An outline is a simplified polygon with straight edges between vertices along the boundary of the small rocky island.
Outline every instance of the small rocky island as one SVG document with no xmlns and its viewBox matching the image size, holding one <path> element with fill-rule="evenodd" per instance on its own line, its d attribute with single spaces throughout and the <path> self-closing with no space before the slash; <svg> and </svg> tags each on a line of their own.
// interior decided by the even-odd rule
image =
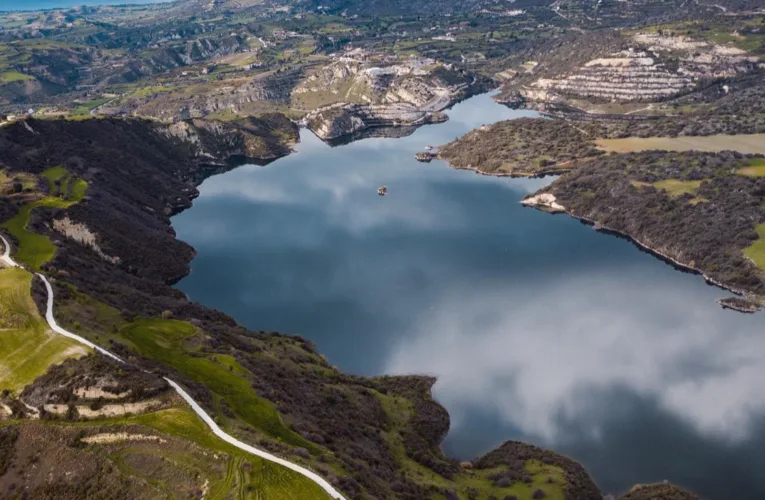
<svg viewBox="0 0 765 500">
<path fill-rule="evenodd" d="M 420 162 L 427 163 L 431 162 L 433 159 L 437 158 L 437 155 L 430 152 L 419 152 L 415 154 L 415 159 Z"/>
</svg>

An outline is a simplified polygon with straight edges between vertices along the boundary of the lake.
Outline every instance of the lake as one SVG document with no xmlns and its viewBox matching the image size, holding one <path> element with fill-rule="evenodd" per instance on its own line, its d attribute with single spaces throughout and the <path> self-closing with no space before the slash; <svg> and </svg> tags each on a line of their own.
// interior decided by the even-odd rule
<svg viewBox="0 0 765 500">
<path fill-rule="evenodd" d="M 134 5 L 169 2 L 173 0 L 0 0 L 0 12 L 5 11 L 28 11 L 46 9 L 69 8 L 80 6 L 127 5 Z"/>
<path fill-rule="evenodd" d="M 483 124 L 535 113 L 509 110 L 483 95 L 454 106 L 447 123 L 420 128 L 411 136 L 398 139 L 372 138 L 332 149 L 304 130 L 296 153 L 264 167 L 244 166 L 204 181 L 194 207 L 172 219 L 179 237 L 199 250 L 190 275 L 178 285 L 190 298 L 224 311 L 252 329 L 299 334 L 314 341 L 331 363 L 347 371 L 365 375 L 423 373 L 439 376 L 433 393 L 452 415 L 452 427 L 443 450 L 457 458 L 472 458 L 509 439 L 526 440 L 569 455 L 583 462 L 605 492 L 620 493 L 635 483 L 670 480 L 715 500 L 765 498 L 765 389 L 765 332 L 762 314 L 749 316 L 721 309 L 714 301 L 729 294 L 705 284 L 701 277 L 677 271 L 623 239 L 600 233 L 564 215 L 550 215 L 520 206 L 519 200 L 552 180 L 495 178 L 453 169 L 443 162 L 417 163 L 412 156 L 425 146 L 443 144 Z M 388 186 L 388 196 L 376 195 L 380 185 Z"/>
</svg>

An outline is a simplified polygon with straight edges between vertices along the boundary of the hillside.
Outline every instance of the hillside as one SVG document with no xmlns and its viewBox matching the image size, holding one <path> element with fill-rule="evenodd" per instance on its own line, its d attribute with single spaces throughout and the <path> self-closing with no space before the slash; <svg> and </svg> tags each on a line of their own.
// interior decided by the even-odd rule
<svg viewBox="0 0 765 500">
<path fill-rule="evenodd" d="M 686 102 L 693 97 L 685 97 L 673 107 L 673 100 L 685 96 L 711 96 L 715 90 L 720 98 L 735 95 L 739 83 L 761 78 L 764 67 L 761 29 L 763 15 L 749 15 L 742 18 L 716 18 L 713 22 L 687 21 L 646 26 L 639 28 L 570 34 L 544 43 L 517 56 L 515 62 L 503 72 L 508 78 L 498 99 L 515 105 L 526 104 L 554 110 L 588 112 L 594 116 L 625 113 L 641 115 L 674 115 L 681 102 Z"/>
<path fill-rule="evenodd" d="M 270 498 L 322 498 L 323 492 L 311 482 L 287 470 L 247 454 L 217 439 L 169 388 L 162 378 L 96 355 L 92 355 L 52 367 L 49 372 L 27 386 L 17 397 L 4 396 L 4 407 L 12 409 L 12 420 L 4 422 L 0 429 L 3 451 L 0 461 L 0 489 L 5 492 L 4 498 L 135 498 L 148 499 L 169 495 L 227 497 L 255 491 Z"/>
</svg>

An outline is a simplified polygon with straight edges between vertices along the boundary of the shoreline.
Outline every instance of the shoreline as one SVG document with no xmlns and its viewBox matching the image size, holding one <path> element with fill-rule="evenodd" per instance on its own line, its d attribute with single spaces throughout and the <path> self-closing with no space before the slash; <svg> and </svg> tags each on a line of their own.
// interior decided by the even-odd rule
<svg viewBox="0 0 765 500">
<path fill-rule="evenodd" d="M 757 312 L 763 309 L 763 305 L 758 301 L 751 298 L 752 294 L 721 282 L 711 277 L 702 270 L 680 261 L 650 246 L 632 235 L 601 224 L 594 220 L 584 216 L 576 215 L 566 208 L 562 211 L 551 212 L 539 206 L 527 206 L 531 208 L 553 214 L 562 213 L 590 227 L 599 232 L 627 240 L 643 251 L 671 266 L 676 270 L 687 273 L 701 276 L 707 284 L 734 294 L 736 297 L 740 297 L 758 306 Z M 726 298 L 721 298 L 716 301 L 722 308 L 744 313 L 752 313 L 757 311 L 746 310 L 723 304 Z"/>
<path fill-rule="evenodd" d="M 753 307 L 735 306 L 730 302 L 730 298 L 721 298 L 716 301 L 720 307 L 743 313 L 752 313 L 761 311 L 765 309 L 765 303 L 750 292 L 736 288 L 715 279 L 702 270 L 680 261 L 625 232 L 603 225 L 597 221 L 584 216 L 574 214 L 569 209 L 557 210 L 549 210 L 545 205 L 528 205 L 524 206 L 554 215 L 558 213 L 564 213 L 570 217 L 593 228 L 597 231 L 627 240 L 643 251 L 671 266 L 676 270 L 687 273 L 701 276 L 707 284 L 731 293 L 737 298 L 744 300 Z M 455 166 L 437 153 L 433 159 L 443 160 L 452 169 L 471 171 L 479 175 L 506 178 L 522 178 L 535 179 L 562 175 L 568 172 L 568 168 L 552 168 L 531 174 L 525 173 L 487 172 L 474 167 Z M 539 193 L 526 195 L 525 199 Z"/>
<path fill-rule="evenodd" d="M 531 174 L 527 173 L 503 172 L 489 172 L 483 171 L 475 167 L 465 167 L 453 165 L 446 159 L 437 154 L 434 159 L 437 159 L 445 162 L 452 168 L 458 170 L 462 170 L 474 172 L 475 174 L 492 177 L 519 178 L 526 178 L 533 179 L 544 178 L 550 176 L 558 176 L 566 173 L 571 170 L 568 168 L 552 168 Z"/>
</svg>

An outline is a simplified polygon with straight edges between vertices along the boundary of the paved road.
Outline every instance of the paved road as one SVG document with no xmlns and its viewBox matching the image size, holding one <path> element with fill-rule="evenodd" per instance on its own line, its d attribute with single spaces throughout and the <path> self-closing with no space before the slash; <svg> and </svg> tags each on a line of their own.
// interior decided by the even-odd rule
<svg viewBox="0 0 765 500">
<path fill-rule="evenodd" d="M 304 476 L 320 486 L 332 498 L 338 500 L 346 500 L 343 496 L 324 479 L 317 474 L 301 466 L 249 445 L 224 432 L 194 399 L 178 384 L 170 379 L 164 378 L 171 386 L 190 406 L 217 436 L 236 447 L 246 452 L 257 456 L 263 459 L 279 464 Z M 119 362 L 124 363 L 122 359 L 82 337 L 67 331 L 59 326 L 56 321 L 53 313 L 54 293 L 50 283 L 44 275 L 38 273 L 37 276 L 44 282 L 48 295 L 46 311 L 46 320 L 53 331 L 87 346 Z M 0 258 L 4 262 L 12 267 L 18 267 L 17 263 L 10 258 L 10 246 L 5 238 L 1 234 L 0 236 L 5 248 L 4 254 Z"/>
<path fill-rule="evenodd" d="M 2 240 L 4 247 L 4 253 L 0 258 L 4 263 L 10 267 L 18 267 L 18 265 L 10 256 L 10 245 L 6 239 L 0 234 L 0 240 Z"/>
</svg>

